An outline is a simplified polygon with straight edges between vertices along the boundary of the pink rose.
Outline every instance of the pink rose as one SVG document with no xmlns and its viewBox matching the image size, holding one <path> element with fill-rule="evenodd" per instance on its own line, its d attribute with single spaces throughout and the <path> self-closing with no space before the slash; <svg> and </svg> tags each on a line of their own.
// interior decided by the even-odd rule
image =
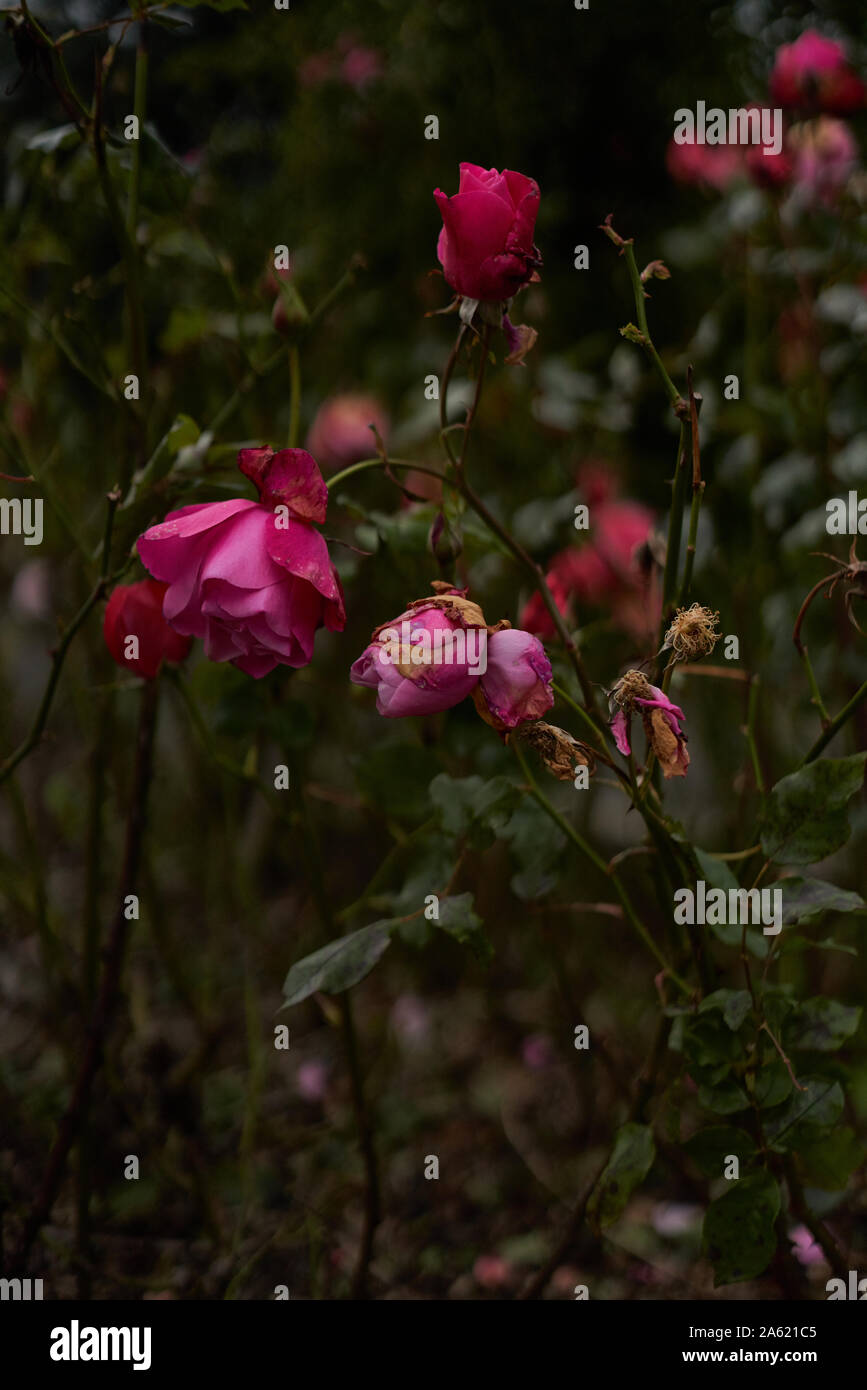
<svg viewBox="0 0 867 1390">
<path fill-rule="evenodd" d="M 558 552 L 551 560 L 547 583 L 559 610 L 565 614 L 573 596 L 581 603 L 607 608 L 616 626 L 638 638 L 643 638 L 657 624 L 659 603 L 637 561 L 638 551 L 649 539 L 653 526 L 653 514 L 641 504 L 625 500 L 603 500 L 591 507 L 592 538 L 587 544 Z M 529 601 L 521 615 L 521 626 L 543 636 L 553 635 L 553 622 L 537 594 Z"/>
<path fill-rule="evenodd" d="M 865 87 L 847 61 L 843 46 L 839 42 L 824 37 L 814 30 L 808 30 L 790 45 L 782 46 L 777 52 L 770 80 L 770 91 L 773 100 L 783 106 L 840 114 L 852 113 L 864 104 Z"/>
<path fill-rule="evenodd" d="M 473 300 L 501 302 L 510 299 L 531 277 L 541 262 L 533 240 L 540 195 L 535 181 L 517 172 L 489 170 L 467 163 L 461 163 L 459 193 L 450 197 L 438 189 L 433 193 L 444 222 L 436 249 L 445 278 L 457 294 Z"/>
<path fill-rule="evenodd" d="M 541 718 L 554 704 L 551 665 L 542 645 L 536 636 L 519 629 L 506 628 L 492 633 L 487 640 L 487 669 L 480 679 L 479 688 L 488 710 L 496 722 L 496 727 L 514 728 L 520 724 Z"/>
<path fill-rule="evenodd" d="M 441 599 L 419 600 L 397 618 L 377 630 L 372 641 L 351 668 L 352 683 L 377 689 L 377 712 L 388 718 L 433 714 L 453 707 L 469 695 L 477 684 L 487 635 L 483 620 L 471 626 L 451 604 L 447 612 Z M 467 608 L 481 615 L 475 605 L 467 604 Z"/>
<path fill-rule="evenodd" d="M 139 538 L 137 551 L 152 575 L 169 586 L 162 612 L 176 632 L 204 639 L 206 656 L 213 661 L 230 661 L 253 677 L 262 677 L 280 664 L 299 668 L 311 661 L 315 631 L 321 626 L 341 632 L 345 622 L 342 591 L 323 536 L 310 523 L 325 520 L 328 490 L 313 458 L 303 449 L 242 449 L 238 466 L 256 485 L 261 500 L 238 499 L 182 507 Z"/>
<path fill-rule="evenodd" d="M 186 659 L 191 646 L 190 638 L 182 636 L 168 624 L 162 611 L 167 586 L 149 578 L 130 585 L 119 585 L 112 591 L 105 610 L 103 628 L 104 641 L 112 657 L 118 665 L 146 679 L 154 680 L 164 662 L 176 664 Z"/>
<path fill-rule="evenodd" d="M 386 440 L 389 426 L 388 418 L 379 403 L 372 397 L 360 394 L 343 394 L 328 399 L 318 408 L 306 440 L 310 451 L 326 468 L 342 467 L 376 455 L 376 438 L 370 426 L 374 426 L 378 434 Z"/>
</svg>

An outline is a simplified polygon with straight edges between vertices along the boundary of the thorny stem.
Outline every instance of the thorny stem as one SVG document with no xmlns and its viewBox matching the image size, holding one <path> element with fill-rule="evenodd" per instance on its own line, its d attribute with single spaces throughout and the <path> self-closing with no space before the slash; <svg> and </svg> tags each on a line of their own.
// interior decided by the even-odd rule
<svg viewBox="0 0 867 1390">
<path fill-rule="evenodd" d="M 137 137 L 133 143 L 126 220 L 127 232 L 135 248 L 137 245 L 137 232 L 141 168 L 141 150 L 143 141 L 146 105 L 148 54 L 146 24 L 143 16 L 139 28 L 135 67 L 134 90 L 134 113 L 137 119 Z"/>
<path fill-rule="evenodd" d="M 101 1065 L 104 1044 L 118 1000 L 120 982 L 129 934 L 129 924 L 125 910 L 125 897 L 135 892 L 143 845 L 148 791 L 151 779 L 159 681 L 146 681 L 142 690 L 135 768 L 126 833 L 123 861 L 118 887 L 119 904 L 108 934 L 101 985 L 92 1016 L 84 1054 L 70 1101 L 61 1120 L 37 1196 L 23 1230 L 10 1267 L 24 1269 L 30 1249 L 43 1224 L 49 1217 L 60 1188 L 69 1154 L 74 1144 L 86 1112 L 94 1079 Z"/>
<path fill-rule="evenodd" d="M 824 731 L 828 728 L 831 721 L 824 703 L 817 683 L 807 647 L 801 639 L 801 629 L 808 610 L 814 598 L 825 587 L 834 582 L 836 575 L 830 575 L 822 578 L 812 587 L 804 599 L 798 613 L 793 630 L 793 640 L 797 650 L 804 663 L 813 702 L 818 710 Z"/>
<path fill-rule="evenodd" d="M 369 1268 L 376 1230 L 381 1220 L 381 1189 L 373 1126 L 365 1097 L 363 1077 L 349 991 L 344 990 L 339 997 L 341 1024 L 353 1105 L 365 1172 L 365 1198 L 364 1221 L 360 1251 L 352 1281 L 351 1295 L 354 1300 L 368 1299 Z M 325 880 L 320 847 L 307 807 L 300 772 L 296 772 L 293 780 L 297 785 L 297 796 L 301 822 L 308 848 L 311 887 L 322 927 L 328 942 L 335 938 L 334 919 Z"/>
<path fill-rule="evenodd" d="M 637 914 L 630 898 L 618 875 L 596 852 L 572 825 L 557 810 L 537 785 L 517 740 L 512 740 L 511 744 L 527 781 L 529 793 L 586 858 L 613 884 L 628 920 L 645 945 L 670 978 L 688 995 L 692 988 L 677 973 L 665 958 Z"/>
<path fill-rule="evenodd" d="M 107 588 L 113 581 L 120 578 L 128 565 L 129 561 L 109 579 L 105 573 L 107 565 L 106 556 L 110 551 L 113 520 L 119 496 L 116 491 L 107 495 L 108 511 L 103 546 L 103 555 L 100 578 L 66 629 L 60 641 L 51 654 L 51 668 L 46 686 L 30 731 L 22 743 L 0 766 L 0 785 L 40 742 L 56 691 L 63 664 L 72 641 L 92 610 L 104 595 Z"/>
<path fill-rule="evenodd" d="M 441 437 L 451 463 L 457 470 L 458 466 L 458 459 L 454 452 L 448 432 L 447 404 L 448 390 L 461 347 L 466 331 L 466 326 L 462 323 L 444 369 L 440 390 L 439 413 Z"/>
<path fill-rule="evenodd" d="M 215 434 L 233 414 L 244 398 L 259 380 L 266 379 L 285 359 L 285 349 L 282 345 L 259 367 L 252 367 L 244 376 L 234 392 L 215 415 L 208 426 L 208 431 Z M 303 329 L 303 336 L 307 336 L 325 316 L 333 305 L 355 282 L 358 271 L 364 267 L 363 259 L 357 253 L 351 260 L 347 269 L 333 287 L 313 309 Z"/>
<path fill-rule="evenodd" d="M 867 698 L 867 682 L 866 680 L 840 712 L 833 718 L 820 736 L 810 748 L 799 766 L 802 767 L 815 760 L 840 729 Z"/>
<path fill-rule="evenodd" d="M 297 447 L 300 420 L 301 388 L 300 357 L 298 345 L 294 342 L 289 349 L 290 389 L 290 418 L 287 445 L 289 449 Z"/>
<path fill-rule="evenodd" d="M 765 796 L 765 785 L 756 742 L 755 729 L 758 710 L 758 703 L 760 688 L 760 681 L 758 676 L 753 676 L 750 682 L 746 733 L 757 789 L 760 795 Z"/>
<path fill-rule="evenodd" d="M 464 430 L 460 454 L 456 467 L 456 471 L 459 479 L 463 480 L 465 475 L 465 465 L 471 431 L 479 406 L 489 352 L 489 346 L 491 334 L 491 326 L 486 323 L 481 340 L 481 354 L 474 396 L 464 423 Z"/>
</svg>

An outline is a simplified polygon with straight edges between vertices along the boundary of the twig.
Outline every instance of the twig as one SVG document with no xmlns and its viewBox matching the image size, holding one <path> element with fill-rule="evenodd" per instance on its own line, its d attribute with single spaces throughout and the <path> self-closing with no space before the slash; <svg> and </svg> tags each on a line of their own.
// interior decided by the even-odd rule
<svg viewBox="0 0 867 1390">
<path fill-rule="evenodd" d="M 61 1184 L 67 1160 L 86 1112 L 93 1082 L 101 1063 L 104 1044 L 117 1002 L 122 969 L 129 935 L 129 921 L 126 917 L 124 899 L 136 889 L 145 826 L 147 798 L 151 777 L 157 705 L 158 681 L 149 681 L 143 686 L 134 775 L 126 833 L 124 855 L 118 890 L 120 901 L 108 934 L 102 979 L 89 1030 L 85 1049 L 71 1099 L 61 1120 L 37 1196 L 18 1243 L 10 1268 L 23 1269 L 32 1244 L 51 1212 Z"/>
</svg>

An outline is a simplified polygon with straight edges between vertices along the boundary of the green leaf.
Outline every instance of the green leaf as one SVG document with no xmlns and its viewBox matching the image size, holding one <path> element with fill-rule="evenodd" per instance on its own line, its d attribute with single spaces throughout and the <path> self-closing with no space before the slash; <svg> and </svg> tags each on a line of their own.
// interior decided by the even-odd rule
<svg viewBox="0 0 867 1390">
<path fill-rule="evenodd" d="M 390 738 L 366 750 L 354 763 L 355 778 L 363 797 L 377 813 L 403 821 L 418 822 L 429 816 L 431 809 L 428 786 L 440 763 L 435 752 L 418 744 Z M 441 884 L 432 884 L 427 891 L 434 893 Z"/>
<path fill-rule="evenodd" d="M 815 997 L 800 1004 L 787 1022 L 783 1041 L 786 1048 L 797 1050 L 831 1052 L 836 1050 L 858 1030 L 862 1011 L 860 1007 L 847 1005 L 825 997 Z"/>
<path fill-rule="evenodd" d="M 526 797 L 517 807 L 502 832 L 502 837 L 508 844 L 519 870 L 512 877 L 510 885 L 516 896 L 523 901 L 537 899 L 550 892 L 555 884 L 567 841 L 565 835 L 557 826 L 553 826 L 548 816 L 536 802 Z"/>
<path fill-rule="evenodd" d="M 340 993 L 364 978 L 378 961 L 390 944 L 390 935 L 395 924 L 388 920 L 376 922 L 329 943 L 324 947 L 293 965 L 289 971 L 283 985 L 284 1007 L 299 1003 L 315 992 Z"/>
<path fill-rule="evenodd" d="M 780 1210 L 780 1195 L 777 1183 L 769 1173 L 763 1171 L 740 1178 L 731 1190 L 710 1204 L 703 1223 L 702 1250 L 714 1265 L 714 1287 L 755 1278 L 762 1273 L 770 1262 L 776 1247 L 775 1223 Z"/>
<path fill-rule="evenodd" d="M 798 1164 L 808 1185 L 826 1191 L 841 1191 L 846 1187 L 851 1173 L 861 1166 L 867 1151 L 852 1129 L 844 1126 L 802 1145 L 798 1152 Z"/>
<path fill-rule="evenodd" d="M 743 1089 L 731 1076 L 712 1082 L 696 1078 L 699 1084 L 697 1093 L 699 1102 L 704 1108 L 715 1114 L 726 1115 L 736 1113 L 749 1108 L 749 1101 Z"/>
<path fill-rule="evenodd" d="M 473 848 L 487 848 L 504 829 L 521 794 L 515 784 L 501 776 L 487 781 L 477 775 L 459 779 L 440 773 L 430 782 L 429 793 L 431 801 L 438 812 L 441 825 L 447 833 L 467 840 Z"/>
<path fill-rule="evenodd" d="M 827 857 L 847 843 L 850 833 L 847 804 L 863 784 L 866 753 L 859 753 L 849 757 L 814 761 L 779 781 L 773 788 L 767 801 L 762 829 L 762 847 L 767 857 L 786 863 L 811 864 Z"/>
<path fill-rule="evenodd" d="M 721 1125 L 707 1128 L 696 1133 L 684 1145 L 685 1151 L 705 1176 L 713 1178 L 723 1178 L 726 1157 L 736 1155 L 742 1163 L 754 1156 L 757 1150 L 754 1141 L 745 1130 L 733 1126 Z"/>
<path fill-rule="evenodd" d="M 693 852 L 699 866 L 700 876 L 713 887 L 728 891 L 739 887 L 738 881 L 726 862 L 715 858 L 707 852 L 697 847 L 693 847 Z"/>
<path fill-rule="evenodd" d="M 788 1102 L 777 1115 L 766 1117 L 764 1127 L 766 1137 L 776 1151 L 796 1149 L 816 1138 L 816 1130 L 835 1125 L 843 1112 L 844 1098 L 840 1083 L 821 1077 L 799 1079 L 804 1090 L 793 1090 Z"/>
<path fill-rule="evenodd" d="M 820 880 L 793 876 L 779 880 L 774 886 L 782 892 L 782 918 L 785 925 L 818 919 L 825 913 L 831 911 L 846 913 L 863 911 L 867 906 L 859 894 L 840 889 L 833 884 Z"/>
<path fill-rule="evenodd" d="M 736 1031 L 743 1023 L 751 1011 L 752 1001 L 749 992 L 744 990 L 720 989 L 706 996 L 699 1007 L 699 1014 L 715 1009 L 721 1010 L 726 1024 L 732 1031 Z"/>
<path fill-rule="evenodd" d="M 596 1229 L 607 1227 L 619 1218 L 632 1194 L 644 1179 L 652 1166 L 656 1152 L 651 1127 L 629 1121 L 618 1130 L 610 1158 L 588 1201 L 587 1208 L 588 1219 Z"/>
<path fill-rule="evenodd" d="M 771 1060 L 764 1063 L 757 1075 L 753 1094 L 757 1105 L 763 1110 L 779 1105 L 789 1097 L 793 1090 L 793 1084 L 788 1070 L 782 1061 L 775 1053 Z"/>
<path fill-rule="evenodd" d="M 173 456 L 177 455 L 181 449 L 194 445 L 199 438 L 201 432 L 195 421 L 189 416 L 185 414 L 179 414 L 168 431 L 167 440 L 167 450 Z"/>
<path fill-rule="evenodd" d="M 473 895 L 468 892 L 441 900 L 439 906 L 439 918 L 435 919 L 436 925 L 471 950 L 473 954 L 486 963 L 491 960 L 494 954 L 493 946 L 485 934 L 482 920 L 473 909 Z"/>
</svg>

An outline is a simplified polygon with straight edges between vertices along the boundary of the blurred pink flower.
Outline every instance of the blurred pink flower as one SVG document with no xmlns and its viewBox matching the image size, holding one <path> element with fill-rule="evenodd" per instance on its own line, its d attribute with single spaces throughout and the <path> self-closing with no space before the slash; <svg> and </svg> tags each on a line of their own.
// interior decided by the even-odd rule
<svg viewBox="0 0 867 1390">
<path fill-rule="evenodd" d="M 825 1256 L 822 1250 L 806 1226 L 800 1225 L 793 1228 L 789 1233 L 790 1240 L 792 1241 L 795 1258 L 803 1265 L 808 1266 L 824 1262 Z"/>
<path fill-rule="evenodd" d="M 320 1102 L 324 1097 L 327 1090 L 329 1069 L 326 1063 L 317 1059 L 313 1059 L 300 1063 L 296 1073 L 296 1087 L 299 1094 L 303 1099 L 312 1102 Z"/>
<path fill-rule="evenodd" d="M 829 116 L 822 116 L 815 120 L 795 125 L 789 133 L 788 147 L 794 161 L 794 180 L 810 201 L 831 204 L 856 168 L 858 160 L 858 146 L 850 129 L 845 122 Z"/>
<path fill-rule="evenodd" d="M 473 1274 L 476 1281 L 481 1287 L 488 1289 L 502 1288 L 510 1283 L 514 1276 L 514 1268 L 508 1261 L 497 1255 L 482 1255 L 476 1259 L 473 1269 Z"/>
<path fill-rule="evenodd" d="M 533 1034 L 524 1039 L 522 1046 L 522 1058 L 526 1066 L 532 1070 L 543 1070 L 550 1066 L 555 1059 L 555 1053 L 551 1039 L 545 1034 Z"/>
<path fill-rule="evenodd" d="M 772 100 L 781 106 L 846 115 L 864 105 L 865 87 L 847 60 L 843 44 L 808 29 L 792 44 L 782 46 L 777 52 L 769 84 Z"/>
<path fill-rule="evenodd" d="M 653 514 L 639 503 L 616 499 L 591 505 L 591 540 L 580 547 L 571 547 L 558 553 L 552 558 L 546 578 L 558 609 L 565 614 L 568 610 L 568 600 L 574 598 L 581 604 L 607 608 L 615 625 L 641 641 L 657 626 L 659 614 L 659 594 L 642 572 L 637 562 L 638 553 L 648 540 L 653 528 Z M 553 635 L 553 622 L 537 594 L 530 600 L 520 616 L 521 626 L 542 636 Z"/>
<path fill-rule="evenodd" d="M 376 455 L 376 436 L 369 426 L 373 425 L 382 439 L 387 442 L 389 419 L 376 399 L 368 395 L 347 393 L 329 398 L 319 408 L 312 423 L 307 440 L 307 447 L 326 469 L 345 466 Z"/>
<path fill-rule="evenodd" d="M 666 153 L 666 164 L 669 174 L 680 182 L 712 188 L 721 192 L 728 188 L 738 177 L 742 170 L 743 159 L 741 148 L 733 145 L 713 145 L 693 143 L 678 144 L 673 138 L 669 143 Z"/>
<path fill-rule="evenodd" d="M 346 53 L 341 66 L 341 75 L 344 82 L 358 92 L 362 92 L 365 88 L 382 75 L 385 69 L 382 57 L 378 51 L 361 45 L 355 45 Z"/>
<path fill-rule="evenodd" d="M 429 1035 L 431 1025 L 429 1008 L 420 997 L 412 994 L 402 994 L 396 1000 L 391 1011 L 391 1023 L 401 1041 L 412 1044 L 422 1041 Z"/>
</svg>

